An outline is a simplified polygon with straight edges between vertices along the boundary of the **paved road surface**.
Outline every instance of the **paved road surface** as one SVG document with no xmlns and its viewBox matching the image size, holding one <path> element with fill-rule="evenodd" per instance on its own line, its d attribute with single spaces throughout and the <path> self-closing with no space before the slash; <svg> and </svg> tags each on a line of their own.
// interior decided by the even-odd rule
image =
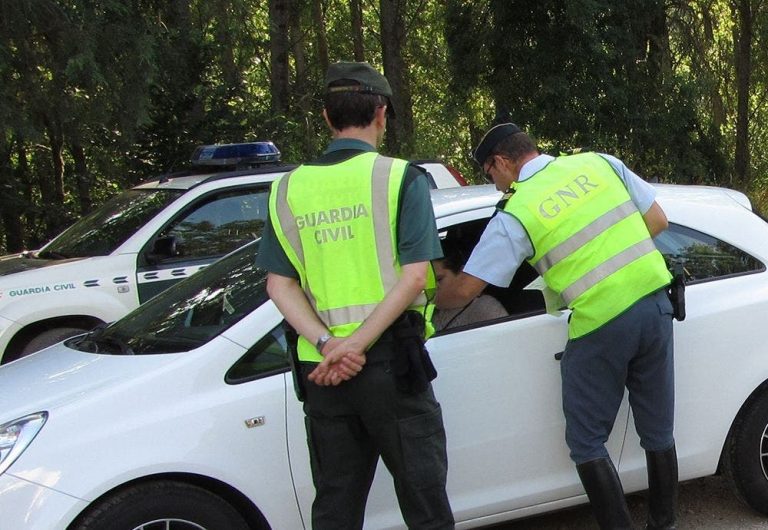
<svg viewBox="0 0 768 530">
<path fill-rule="evenodd" d="M 740 502 L 731 492 L 724 478 L 716 476 L 686 482 L 681 485 L 679 507 L 678 530 L 692 529 L 711 530 L 762 529 L 768 530 L 768 516 L 763 516 Z M 485 528 L 487 530 L 593 530 L 597 528 L 588 506 L 582 506 L 543 516 Z M 644 492 L 628 496 L 628 504 L 637 528 L 644 528 L 646 505 Z"/>
</svg>

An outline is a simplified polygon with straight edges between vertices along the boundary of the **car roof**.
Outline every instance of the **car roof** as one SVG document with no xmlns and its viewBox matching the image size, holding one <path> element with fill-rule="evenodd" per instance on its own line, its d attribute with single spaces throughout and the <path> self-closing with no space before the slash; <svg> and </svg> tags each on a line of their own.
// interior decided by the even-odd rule
<svg viewBox="0 0 768 530">
<path fill-rule="evenodd" d="M 729 188 L 709 186 L 697 185 L 661 184 L 653 184 L 657 191 L 657 198 L 660 202 L 672 200 L 673 201 L 683 201 L 689 203 L 698 203 L 709 206 L 715 205 L 718 206 L 739 206 L 751 210 L 752 206 L 748 197 L 743 193 Z"/>
<path fill-rule="evenodd" d="M 269 163 L 258 167 L 238 170 L 212 171 L 210 166 L 154 177 L 135 186 L 131 189 L 142 190 L 166 189 L 173 190 L 189 190 L 204 183 L 222 179 L 252 175 L 264 175 L 273 174 L 277 177 L 298 167 L 296 164 L 279 164 Z M 413 163 L 421 166 L 432 175 L 432 181 L 430 187 L 440 188 L 445 187 L 456 187 L 461 185 L 442 162 L 436 161 L 421 161 Z"/>
<path fill-rule="evenodd" d="M 440 218 L 454 214 L 494 206 L 501 197 L 501 193 L 497 191 L 493 185 L 472 185 L 431 190 L 431 195 L 434 212 L 436 218 Z"/>
<path fill-rule="evenodd" d="M 708 186 L 664 184 L 652 184 L 657 191 L 657 200 L 661 203 L 678 203 L 682 202 L 697 205 L 745 208 L 751 210 L 751 203 L 745 194 L 731 189 Z M 495 205 L 501 198 L 502 194 L 490 185 L 475 185 L 444 189 L 431 190 L 431 194 L 434 212 L 437 218 L 468 211 L 491 207 Z"/>
<path fill-rule="evenodd" d="M 253 168 L 215 172 L 211 171 L 210 167 L 197 171 L 193 170 L 165 175 L 147 180 L 132 188 L 140 190 L 155 189 L 164 189 L 187 190 L 191 189 L 203 183 L 219 180 L 225 180 L 231 178 L 252 175 L 259 175 L 274 174 L 277 176 L 282 175 L 298 166 L 290 164 L 266 164 L 261 166 Z"/>
</svg>

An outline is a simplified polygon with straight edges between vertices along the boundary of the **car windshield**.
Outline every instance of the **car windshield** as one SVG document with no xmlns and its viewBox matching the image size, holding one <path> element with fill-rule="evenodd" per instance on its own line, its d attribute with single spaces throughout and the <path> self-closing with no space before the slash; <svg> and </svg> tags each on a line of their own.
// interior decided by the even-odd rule
<svg viewBox="0 0 768 530">
<path fill-rule="evenodd" d="M 133 190 L 128 190 L 113 198 L 99 208 L 77 222 L 44 247 L 37 253 L 37 257 L 45 259 L 62 259 L 78 257 L 104 256 L 111 253 L 161 210 L 182 194 L 182 190 L 157 189 L 153 190 Z"/>
<path fill-rule="evenodd" d="M 146 303 L 108 327 L 97 329 L 87 335 L 71 340 L 67 346 L 83 351 L 99 353 L 130 354 L 156 354 L 186 351 L 199 347 L 233 325 L 267 300 L 265 271 L 254 266 L 259 244 L 257 240 L 214 263 Z"/>
</svg>

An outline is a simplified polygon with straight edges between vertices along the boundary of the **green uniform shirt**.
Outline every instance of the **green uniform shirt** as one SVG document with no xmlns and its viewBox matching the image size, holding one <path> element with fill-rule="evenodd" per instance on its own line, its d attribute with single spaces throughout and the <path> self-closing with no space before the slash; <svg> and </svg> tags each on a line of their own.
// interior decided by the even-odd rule
<svg viewBox="0 0 768 530">
<path fill-rule="evenodd" d="M 428 182 L 421 170 L 413 166 L 408 167 L 401 191 L 398 221 L 398 252 L 401 265 L 438 259 L 443 256 L 430 199 Z M 278 240 L 270 219 L 268 219 L 262 237 L 256 261 L 257 266 L 277 274 L 298 279 L 299 275 L 288 258 Z M 349 139 L 340 139 L 332 142 L 321 157 L 306 165 L 331 165 L 345 160 L 361 152 L 371 152 L 376 150 L 364 141 Z M 322 186 L 318 185 L 318 192 L 322 194 Z"/>
</svg>

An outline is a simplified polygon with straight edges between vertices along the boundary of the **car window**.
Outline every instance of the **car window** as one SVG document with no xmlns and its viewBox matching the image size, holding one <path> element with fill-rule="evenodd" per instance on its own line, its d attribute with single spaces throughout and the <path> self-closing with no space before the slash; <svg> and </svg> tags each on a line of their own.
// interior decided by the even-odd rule
<svg viewBox="0 0 768 530">
<path fill-rule="evenodd" d="M 174 260 L 204 259 L 223 255 L 261 236 L 268 210 L 268 187 L 262 187 L 257 189 L 229 191 L 208 198 L 161 232 L 160 237 L 174 236 L 176 240 L 177 255 Z"/>
<path fill-rule="evenodd" d="M 77 257 L 103 256 L 111 253 L 164 208 L 184 192 L 179 190 L 159 189 L 161 190 L 128 190 L 113 198 L 66 230 L 42 249 L 40 257 L 66 258 Z"/>
<path fill-rule="evenodd" d="M 220 334 L 261 305 L 269 298 L 266 292 L 266 271 L 255 266 L 255 259 L 259 245 L 258 240 L 227 256 L 178 284 L 161 295 L 154 298 L 104 329 L 95 331 L 68 343 L 70 347 L 96 353 L 157 354 L 187 351 L 199 347 Z"/>
<path fill-rule="evenodd" d="M 677 264 L 682 264 L 686 277 L 687 284 L 764 271 L 765 266 L 761 261 L 731 244 L 690 228 L 671 223 L 669 229 L 657 236 L 654 241 L 664 256 L 669 270 L 674 270 Z M 540 314 L 546 310 L 541 291 L 524 288 L 539 276 L 531 266 L 524 262 L 518 270 L 510 286 L 505 288 L 489 285 L 482 294 L 491 296 L 503 305 L 511 318 L 518 318 Z M 487 223 L 487 218 L 454 225 L 443 230 L 441 234 L 444 250 L 449 240 L 460 241 L 467 254 L 473 249 Z M 461 325 L 451 328 L 438 329 L 438 333 L 443 333 L 467 329 L 499 321 L 499 317 L 487 319 L 479 318 L 472 321 L 463 320 Z M 460 318 L 450 322 L 455 324 Z M 436 322 L 445 321 L 438 318 Z"/>
<path fill-rule="evenodd" d="M 538 277 L 538 273 L 525 261 L 518 269 L 508 287 L 488 285 L 480 297 L 463 308 L 452 310 L 436 310 L 433 321 L 439 334 L 469 329 L 498 322 L 502 320 L 516 319 L 541 314 L 545 311 L 545 303 L 541 290 L 525 288 Z M 440 236 L 445 258 L 442 265 L 436 262 L 435 267 L 438 272 L 452 261 L 452 266 L 457 272 L 461 269 L 477 243 L 489 220 L 487 217 L 453 225 L 442 230 Z M 438 286 L 445 283 L 447 279 L 443 278 Z M 449 270 L 442 273 L 450 274 Z"/>
<path fill-rule="evenodd" d="M 290 368 L 288 357 L 286 340 L 282 324 L 263 337 L 242 357 L 230 368 L 225 377 L 225 381 L 230 384 L 238 384 L 289 370 Z"/>
<path fill-rule="evenodd" d="M 655 243 L 666 259 L 668 267 L 673 271 L 676 265 L 682 265 L 688 283 L 711 280 L 764 271 L 766 266 L 756 258 L 732 245 L 709 235 L 677 224 L 670 224 L 669 229 L 663 232 L 655 238 Z"/>
</svg>

